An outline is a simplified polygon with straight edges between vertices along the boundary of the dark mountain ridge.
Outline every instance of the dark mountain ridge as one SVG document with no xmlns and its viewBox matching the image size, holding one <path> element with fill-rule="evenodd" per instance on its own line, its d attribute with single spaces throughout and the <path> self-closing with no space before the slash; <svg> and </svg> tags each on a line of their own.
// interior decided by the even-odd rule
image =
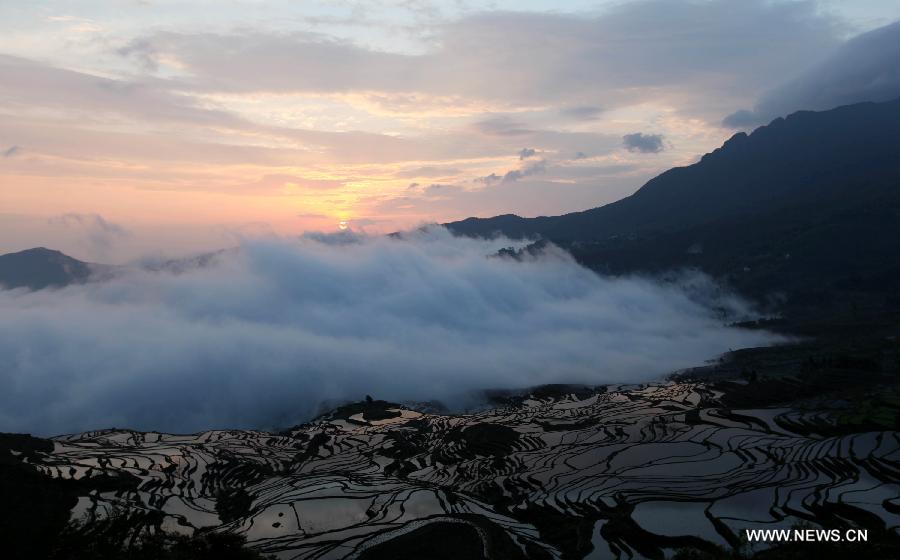
<svg viewBox="0 0 900 560">
<path fill-rule="evenodd" d="M 746 295 L 760 299 L 777 295 L 798 306 L 815 306 L 853 300 L 855 305 L 900 307 L 900 176 L 900 99 L 883 103 L 861 103 L 821 112 L 801 111 L 757 129 L 751 134 L 739 133 L 693 165 L 668 170 L 645 184 L 635 194 L 606 206 L 560 216 L 529 218 L 507 215 L 484 219 L 472 218 L 445 225 L 457 234 L 471 236 L 505 235 L 514 238 L 534 238 L 552 242 L 569 250 L 581 263 L 600 271 L 616 274 L 656 272 L 672 268 L 695 267 L 728 281 Z"/>
<path fill-rule="evenodd" d="M 809 197 L 825 198 L 848 195 L 847 189 L 862 185 L 895 183 L 900 176 L 900 99 L 883 103 L 860 103 L 822 112 L 800 111 L 758 128 L 749 135 L 741 131 L 693 165 L 673 168 L 652 179 L 632 195 L 605 206 L 559 216 L 527 218 L 509 214 L 490 218 L 470 218 L 445 225 L 457 233 L 467 235 L 488 235 L 499 233 L 515 238 L 534 236 L 558 240 L 596 240 L 612 236 L 683 228 L 794 204 L 810 202 Z"/>
<path fill-rule="evenodd" d="M 0 287 L 9 288 L 26 288 L 34 290 L 50 287 L 61 287 L 69 284 L 87 281 L 94 273 L 98 266 L 75 259 L 66 255 L 59 251 L 39 247 L 14 253 L 0 255 Z"/>
<path fill-rule="evenodd" d="M 13 253 L 0 255 L 0 289 L 26 288 L 32 290 L 63 287 L 71 284 L 107 280 L 131 268 L 144 270 L 150 272 L 166 272 L 172 274 L 180 274 L 193 269 L 211 266 L 220 256 L 235 251 L 235 249 L 222 250 L 181 258 L 173 258 L 145 259 L 131 265 L 114 265 L 91 263 L 81 261 L 56 250 L 40 247 Z"/>
</svg>

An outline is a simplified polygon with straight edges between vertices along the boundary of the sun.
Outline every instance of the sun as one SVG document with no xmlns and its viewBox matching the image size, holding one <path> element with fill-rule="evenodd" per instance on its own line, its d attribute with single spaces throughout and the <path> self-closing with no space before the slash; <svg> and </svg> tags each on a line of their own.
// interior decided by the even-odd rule
<svg viewBox="0 0 900 560">
<path fill-rule="evenodd" d="M 349 228 L 349 224 L 347 221 L 343 221 L 343 220 L 339 222 L 338 226 L 340 230 L 346 230 Z"/>
</svg>

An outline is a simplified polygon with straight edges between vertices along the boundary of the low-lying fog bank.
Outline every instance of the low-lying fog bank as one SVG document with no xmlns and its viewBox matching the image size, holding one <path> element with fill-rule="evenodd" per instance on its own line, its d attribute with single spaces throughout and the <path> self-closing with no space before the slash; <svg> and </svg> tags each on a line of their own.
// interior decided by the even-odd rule
<svg viewBox="0 0 900 560">
<path fill-rule="evenodd" d="M 134 270 L 104 282 L 36 292 L 0 291 L 0 429 L 47 435 L 110 427 L 189 433 L 210 428 L 286 426 L 310 418 L 323 400 L 360 399 L 367 394 L 394 401 L 437 399 L 459 407 L 473 391 L 499 387 L 518 388 L 547 383 L 643 382 L 679 368 L 697 365 L 730 349 L 774 343 L 776 335 L 725 327 L 725 323 L 749 314 L 747 306 L 703 276 L 687 275 L 666 283 L 637 278 L 603 278 L 580 266 L 555 248 L 527 261 L 487 257 L 513 241 L 457 239 L 442 229 L 433 229 L 397 239 L 357 237 L 351 234 L 248 241 L 240 251 L 221 253 L 212 264 L 177 274 Z"/>
</svg>

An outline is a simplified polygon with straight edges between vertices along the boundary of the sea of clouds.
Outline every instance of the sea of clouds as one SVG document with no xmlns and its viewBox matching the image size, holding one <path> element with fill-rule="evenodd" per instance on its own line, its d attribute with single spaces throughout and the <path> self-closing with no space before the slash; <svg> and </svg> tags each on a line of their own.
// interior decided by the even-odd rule
<svg viewBox="0 0 900 560">
<path fill-rule="evenodd" d="M 393 401 L 439 400 L 453 407 L 471 406 L 481 390 L 564 382 L 593 384 L 648 381 L 679 368 L 698 365 L 732 348 L 763 345 L 778 340 L 769 333 L 727 327 L 725 323 L 752 313 L 745 304 L 702 275 L 682 274 L 673 281 L 598 276 L 553 247 L 538 256 L 519 260 L 491 256 L 512 241 L 459 239 L 439 227 L 395 237 L 361 237 L 351 233 L 246 241 L 240 249 L 219 254 L 213 264 L 177 272 L 128 269 L 105 281 L 36 292 L 0 290 L 0 430 L 50 435 L 113 427 L 186 433 L 213 428 L 267 428 L 288 426 L 312 418 L 324 402 L 361 399 L 366 395 Z"/>
</svg>

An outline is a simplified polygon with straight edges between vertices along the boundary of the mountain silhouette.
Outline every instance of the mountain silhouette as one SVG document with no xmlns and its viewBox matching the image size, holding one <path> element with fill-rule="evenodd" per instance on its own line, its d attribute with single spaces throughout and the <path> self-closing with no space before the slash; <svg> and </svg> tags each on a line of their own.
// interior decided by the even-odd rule
<svg viewBox="0 0 900 560">
<path fill-rule="evenodd" d="M 86 282 L 95 271 L 95 265 L 78 260 L 68 256 L 59 251 L 39 247 L 14 253 L 0 255 L 0 287 L 9 288 L 25 288 L 36 290 L 51 287 L 60 287 L 74 283 Z"/>
<path fill-rule="evenodd" d="M 693 165 L 670 169 L 646 183 L 633 195 L 601 207 L 560 216 L 529 218 L 507 215 L 484 219 L 472 218 L 445 225 L 456 234 L 470 236 L 505 235 L 512 238 L 530 238 L 553 242 L 569 250 L 581 263 L 600 271 L 617 274 L 660 271 L 691 266 L 725 279 L 749 296 L 786 296 L 793 304 L 817 304 L 833 299 L 836 293 L 865 295 L 865 304 L 882 305 L 885 297 L 897 299 L 900 269 L 900 99 L 882 103 L 862 103 L 820 112 L 802 111 L 775 120 L 749 134 L 738 133 Z"/>
<path fill-rule="evenodd" d="M 151 272 L 166 272 L 172 274 L 179 274 L 195 269 L 211 266 L 218 257 L 235 249 L 214 251 L 181 258 L 164 258 L 158 259 L 148 258 L 130 265 L 113 265 L 83 262 L 56 250 L 39 247 L 15 253 L 0 255 L 0 289 L 26 288 L 32 290 L 65 286 L 84 282 L 109 280 L 128 268 L 132 268 Z"/>
</svg>

